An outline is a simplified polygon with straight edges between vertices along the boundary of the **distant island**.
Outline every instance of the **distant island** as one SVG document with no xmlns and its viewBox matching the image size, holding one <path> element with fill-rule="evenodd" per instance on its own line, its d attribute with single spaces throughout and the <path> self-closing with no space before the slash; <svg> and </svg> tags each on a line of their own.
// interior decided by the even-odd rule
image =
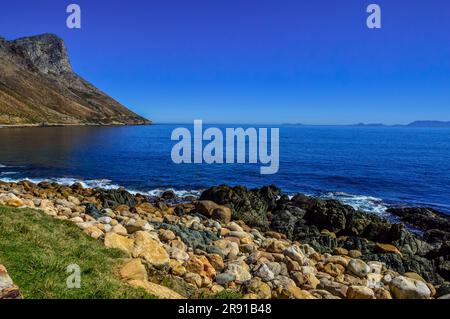
<svg viewBox="0 0 450 319">
<path fill-rule="evenodd" d="M 446 128 L 450 128 L 450 121 L 416 121 L 407 125 L 407 126 L 412 127 L 427 127 Z"/>
<path fill-rule="evenodd" d="M 450 128 L 450 121 L 435 121 L 431 120 L 429 121 L 421 120 L 419 121 L 415 121 L 405 125 L 401 124 L 389 125 L 381 123 L 361 123 L 346 125 L 310 125 L 298 123 L 284 123 L 280 125 L 287 126 L 339 126 L 362 127 L 400 127 L 423 128 Z"/>
<path fill-rule="evenodd" d="M 398 124 L 394 125 L 387 125 L 379 123 L 373 124 L 358 123 L 358 124 L 351 126 L 358 126 L 377 127 L 384 127 L 382 126 L 391 127 L 406 127 L 427 128 L 450 128 L 450 121 L 435 121 L 431 120 L 429 121 L 423 120 L 419 120 L 421 121 L 415 121 L 405 125 Z"/>
</svg>

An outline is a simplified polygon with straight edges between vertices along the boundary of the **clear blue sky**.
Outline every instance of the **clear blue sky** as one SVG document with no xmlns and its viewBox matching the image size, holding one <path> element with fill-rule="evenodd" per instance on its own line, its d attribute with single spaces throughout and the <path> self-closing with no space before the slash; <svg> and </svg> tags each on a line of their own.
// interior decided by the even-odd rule
<svg viewBox="0 0 450 319">
<path fill-rule="evenodd" d="M 229 0 L 114 0 L 103 1 L 82 0 L 18 0 L 2 2 L 0 10 L 0 35 L 8 39 L 48 32 L 57 34 L 65 39 L 74 69 L 91 82 L 133 110 L 158 122 L 190 122 L 196 118 L 215 123 L 271 123 L 298 122 L 312 124 L 340 124 L 362 122 L 406 123 L 418 119 L 450 120 L 450 1 L 446 0 Z M 76 3 L 82 7 L 82 30 L 70 30 L 65 27 L 66 5 Z M 369 30 L 366 26 L 366 6 L 376 2 L 382 6 L 382 30 Z"/>
</svg>

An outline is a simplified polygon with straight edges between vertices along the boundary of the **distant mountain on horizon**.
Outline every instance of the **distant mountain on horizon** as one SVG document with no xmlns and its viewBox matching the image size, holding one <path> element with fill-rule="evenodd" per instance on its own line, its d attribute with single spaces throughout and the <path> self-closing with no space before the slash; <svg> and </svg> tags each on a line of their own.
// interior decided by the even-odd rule
<svg viewBox="0 0 450 319">
<path fill-rule="evenodd" d="M 414 127 L 427 127 L 446 128 L 450 128 L 450 121 L 415 121 L 405 126 Z"/>
<path fill-rule="evenodd" d="M 419 120 L 406 124 L 401 124 L 389 125 L 381 123 L 361 123 L 346 125 L 348 124 L 342 125 L 310 125 L 299 123 L 284 123 L 280 125 L 287 126 L 340 126 L 363 127 L 406 127 L 429 128 L 450 128 L 450 121 L 446 121 L 424 120 Z"/>
<path fill-rule="evenodd" d="M 388 125 L 380 123 L 370 124 L 360 123 L 350 126 L 363 126 L 378 127 L 382 126 L 391 127 L 407 127 L 428 128 L 450 128 L 450 121 L 446 121 L 426 120 L 419 120 L 403 125 L 405 124 Z"/>
</svg>

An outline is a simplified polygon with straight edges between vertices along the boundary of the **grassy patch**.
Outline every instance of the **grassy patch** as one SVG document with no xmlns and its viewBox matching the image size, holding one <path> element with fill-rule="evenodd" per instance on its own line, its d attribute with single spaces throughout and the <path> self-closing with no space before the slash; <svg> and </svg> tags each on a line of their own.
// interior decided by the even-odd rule
<svg viewBox="0 0 450 319">
<path fill-rule="evenodd" d="M 226 289 L 216 294 L 211 298 L 215 299 L 242 299 L 243 297 L 243 296 L 239 291 L 228 289 Z"/>
<path fill-rule="evenodd" d="M 105 299 L 128 298 L 152 298 L 145 291 L 133 288 L 118 279 L 116 272 L 124 256 L 121 251 L 105 248 L 103 244 L 92 239 L 79 230 L 77 226 L 67 221 L 61 221 L 50 217 L 38 211 L 27 209 L 13 209 L 0 206 L 0 262 L 6 266 L 10 275 L 21 290 L 25 298 L 42 299 Z M 66 281 L 70 273 L 66 273 L 67 265 L 76 264 L 81 268 L 81 289 L 68 289 Z"/>
</svg>

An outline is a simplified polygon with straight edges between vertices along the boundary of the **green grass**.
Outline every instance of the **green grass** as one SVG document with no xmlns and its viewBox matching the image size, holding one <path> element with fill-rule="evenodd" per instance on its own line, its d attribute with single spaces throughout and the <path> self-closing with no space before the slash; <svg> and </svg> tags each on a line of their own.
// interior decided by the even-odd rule
<svg viewBox="0 0 450 319">
<path fill-rule="evenodd" d="M 37 211 L 29 209 L 13 209 L 0 206 L 0 264 L 4 264 L 13 280 L 20 288 L 25 298 L 40 299 L 101 299 L 134 298 L 153 298 L 143 290 L 133 288 L 118 279 L 117 270 L 123 260 L 124 256 L 121 251 L 104 247 L 102 243 L 94 240 L 86 235 L 76 226 L 70 222 L 57 220 Z M 66 279 L 71 274 L 66 272 L 67 266 L 71 264 L 78 264 L 81 270 L 81 289 L 67 289 Z"/>
<path fill-rule="evenodd" d="M 226 289 L 216 294 L 211 298 L 216 299 L 242 299 L 243 297 L 242 293 L 236 290 Z"/>
</svg>

